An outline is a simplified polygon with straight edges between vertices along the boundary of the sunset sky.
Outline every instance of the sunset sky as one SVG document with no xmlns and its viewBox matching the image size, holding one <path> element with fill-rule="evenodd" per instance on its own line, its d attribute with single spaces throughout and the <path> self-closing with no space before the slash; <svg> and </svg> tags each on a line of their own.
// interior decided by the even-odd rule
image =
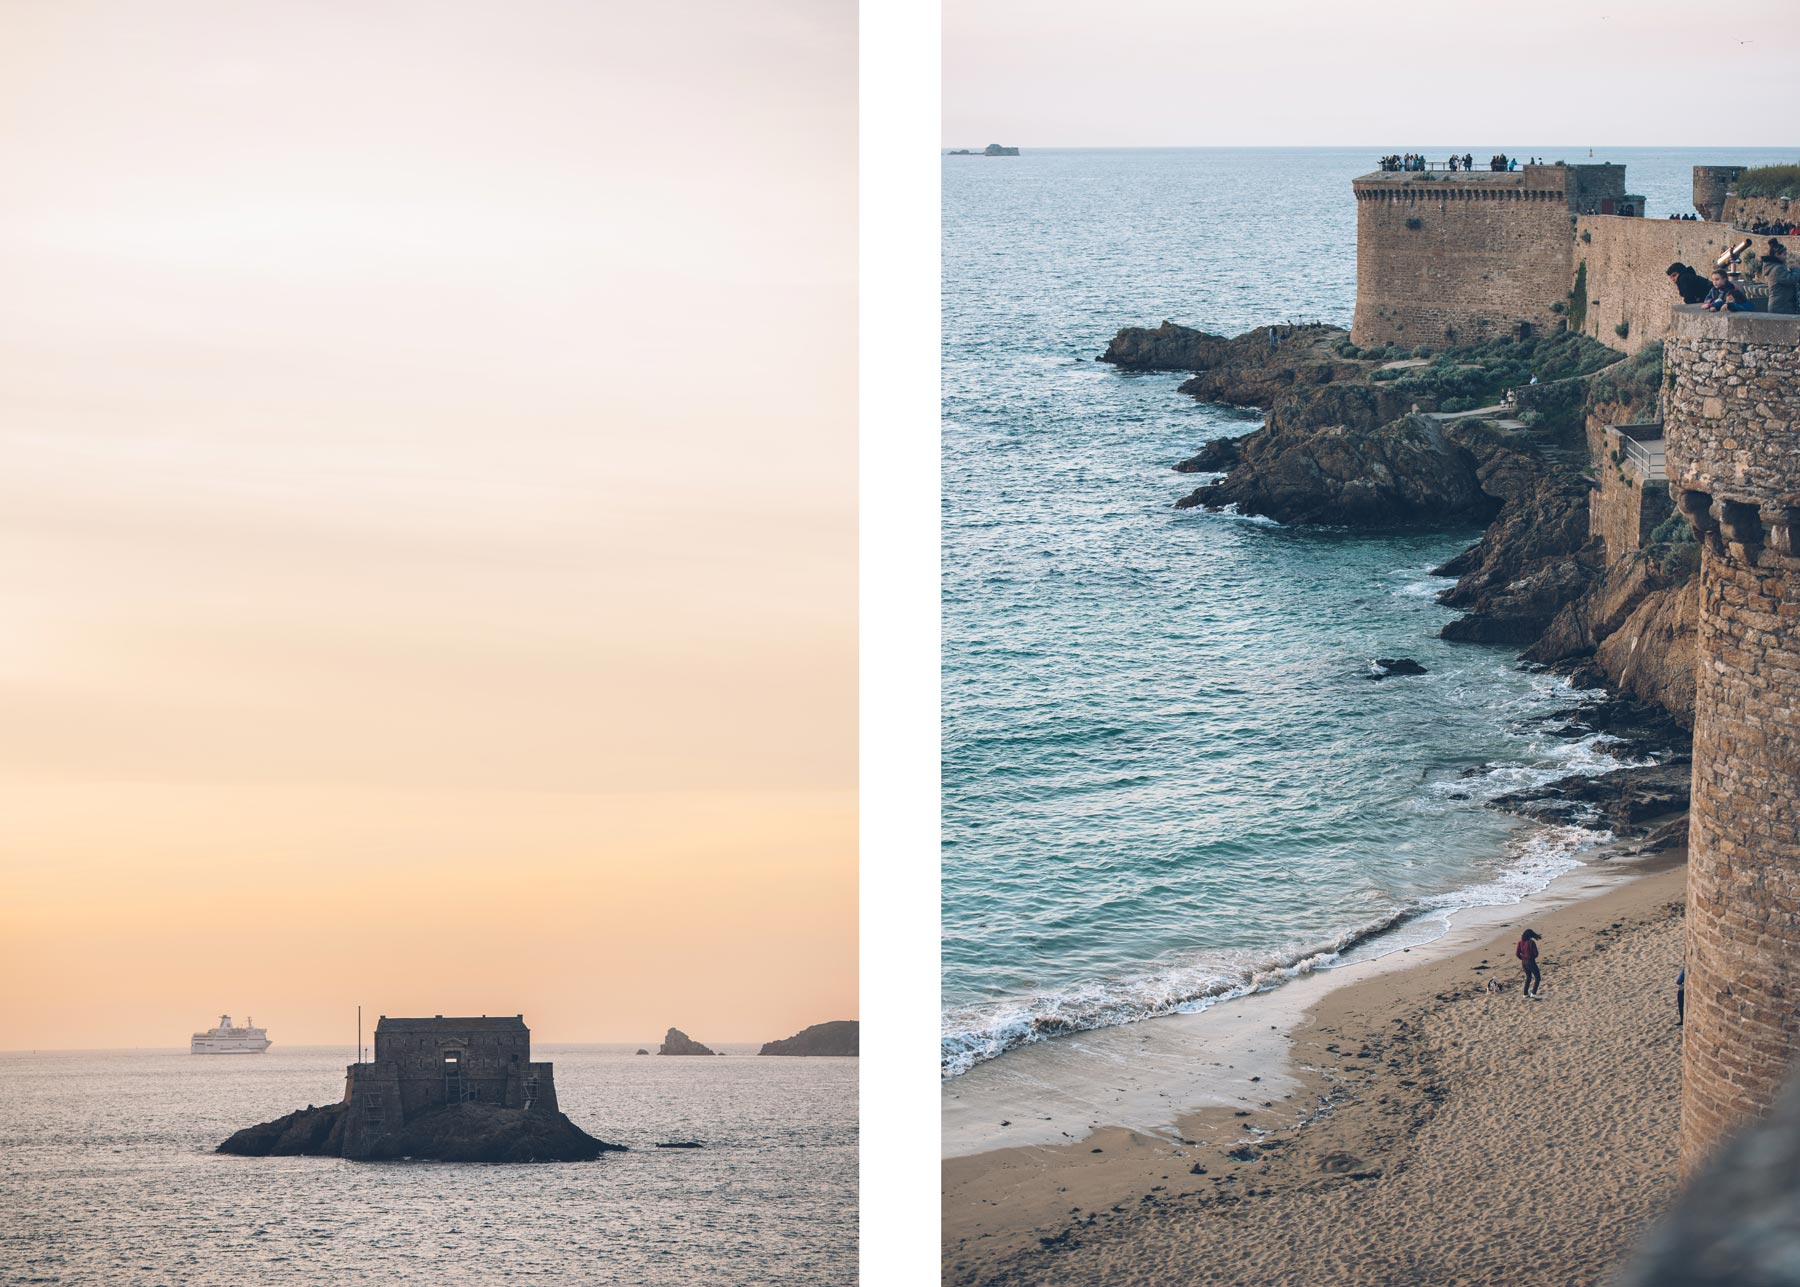
<svg viewBox="0 0 1800 1287">
<path fill-rule="evenodd" d="M 1514 0 L 1502 6 L 1446 4 L 1439 0 L 1377 0 L 1335 5 L 1312 0 L 1130 0 L 1100 8 L 1085 0 L 954 0 L 944 5 L 943 143 L 954 148 L 991 143 L 1032 146 L 1370 146 L 1385 150 L 1486 140 L 1517 148 L 1529 144 L 1778 147 L 1794 143 L 1792 88 L 1800 45 L 1791 0 L 1747 0 L 1716 11 L 1682 0 Z M 1708 93 L 1707 82 L 1729 84 L 1728 94 Z"/>
<path fill-rule="evenodd" d="M 223 1011 L 253 1015 L 283 1045 L 344 1041 L 359 1002 L 371 1013 L 522 1013 L 544 1041 L 650 1040 L 675 1024 L 702 1041 L 767 1040 L 855 1012 L 855 24 L 850 0 L 591 4 L 200 2 L 0 3 L 0 881 L 0 1047 L 177 1046 Z"/>
</svg>

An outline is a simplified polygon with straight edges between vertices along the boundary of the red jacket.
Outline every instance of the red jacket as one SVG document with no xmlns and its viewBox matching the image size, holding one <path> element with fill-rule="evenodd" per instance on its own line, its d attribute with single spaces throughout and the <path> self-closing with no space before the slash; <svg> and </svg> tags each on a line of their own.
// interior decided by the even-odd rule
<svg viewBox="0 0 1800 1287">
<path fill-rule="evenodd" d="M 1522 938 L 1517 945 L 1516 952 L 1518 958 L 1527 963 L 1534 962 L 1539 955 L 1536 940 Z"/>
</svg>

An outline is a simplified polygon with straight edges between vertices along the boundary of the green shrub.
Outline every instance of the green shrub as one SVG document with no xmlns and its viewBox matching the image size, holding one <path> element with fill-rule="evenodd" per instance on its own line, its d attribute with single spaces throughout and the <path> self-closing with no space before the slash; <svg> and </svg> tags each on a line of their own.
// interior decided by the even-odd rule
<svg viewBox="0 0 1800 1287">
<path fill-rule="evenodd" d="M 1800 197 L 1800 164 L 1778 164 L 1745 169 L 1732 187 L 1739 197 Z"/>
<path fill-rule="evenodd" d="M 1696 543 L 1696 538 L 1692 527 L 1686 516 L 1676 511 L 1665 519 L 1649 534 L 1648 543 L 1654 545 L 1686 543 Z"/>
<path fill-rule="evenodd" d="M 1420 230 L 1423 226 L 1423 220 L 1417 216 L 1410 216 L 1405 220 L 1405 225 L 1408 230 Z"/>
<path fill-rule="evenodd" d="M 1561 315 L 1566 312 L 1567 308 L 1566 302 L 1560 300 L 1555 302 L 1550 306 L 1551 312 Z"/>
<path fill-rule="evenodd" d="M 1615 334 L 1620 338 L 1628 338 L 1630 330 L 1630 326 L 1628 321 L 1624 321 L 1615 325 L 1614 330 Z"/>
</svg>

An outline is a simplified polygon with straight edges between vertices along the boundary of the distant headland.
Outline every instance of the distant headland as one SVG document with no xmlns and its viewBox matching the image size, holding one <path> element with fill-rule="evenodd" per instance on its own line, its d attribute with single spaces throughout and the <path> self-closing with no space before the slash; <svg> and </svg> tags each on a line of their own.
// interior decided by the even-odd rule
<svg viewBox="0 0 1800 1287">
<path fill-rule="evenodd" d="M 958 149 L 949 151 L 945 155 L 960 156 L 1020 156 L 1020 149 L 1016 147 L 1008 147 L 995 143 L 980 151 L 969 149 Z"/>
<path fill-rule="evenodd" d="M 833 1021 L 810 1026 L 789 1038 L 765 1043 L 758 1054 L 766 1056 L 857 1056 L 859 1052 L 859 1021 Z"/>
</svg>

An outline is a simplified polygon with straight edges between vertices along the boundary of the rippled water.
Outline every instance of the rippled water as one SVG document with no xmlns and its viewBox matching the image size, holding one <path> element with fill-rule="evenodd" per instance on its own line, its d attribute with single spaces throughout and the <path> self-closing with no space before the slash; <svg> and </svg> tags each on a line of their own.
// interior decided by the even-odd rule
<svg viewBox="0 0 1800 1287">
<path fill-rule="evenodd" d="M 1479 533 L 1369 536 L 1169 508 L 1197 480 L 1168 470 L 1207 439 L 1248 431 L 1257 420 L 1177 395 L 1178 375 L 1123 373 L 1093 361 L 1117 327 L 1172 320 L 1227 334 L 1286 318 L 1348 325 L 1354 304 L 1354 207 L 1348 186 L 1374 153 L 1343 150 L 1072 150 L 944 160 L 944 654 L 943 1065 L 951 1075 L 1026 1040 L 1171 1011 L 1338 959 L 1339 950 L 1401 920 L 1382 948 L 1437 933 L 1449 907 L 1515 899 L 1568 867 L 1595 836 L 1567 829 L 1526 828 L 1482 806 L 1492 795 L 1601 761 L 1594 743 L 1558 739 L 1540 719 L 1573 701 L 1561 683 L 1519 670 L 1512 650 L 1443 643 L 1432 569 Z M 1626 162 L 1630 190 L 1648 195 L 1652 214 L 1687 208 L 1692 163 L 1767 159 L 1752 153 L 1623 151 L 1595 157 Z M 1367 660 L 1396 654 L 1421 660 L 1428 675 L 1369 682 Z M 1584 149 L 1518 148 L 1519 153 L 1585 160 Z"/>
<path fill-rule="evenodd" d="M 561 1108 L 592 1135 L 633 1148 L 589 1163 L 508 1166 L 349 1163 L 336 1159 L 223 1157 L 210 1150 L 236 1128 L 339 1096 L 345 1052 L 280 1046 L 261 1056 L 205 1057 L 163 1052 L 0 1053 L 0 1282 L 62 1284 L 504 1283 L 585 1284 L 843 1284 L 856 1279 L 856 1059 L 636 1058 L 629 1047 L 543 1046 L 540 1056 L 554 1060 Z M 655 1141 L 700 1139 L 702 1150 L 656 1150 Z"/>
</svg>

